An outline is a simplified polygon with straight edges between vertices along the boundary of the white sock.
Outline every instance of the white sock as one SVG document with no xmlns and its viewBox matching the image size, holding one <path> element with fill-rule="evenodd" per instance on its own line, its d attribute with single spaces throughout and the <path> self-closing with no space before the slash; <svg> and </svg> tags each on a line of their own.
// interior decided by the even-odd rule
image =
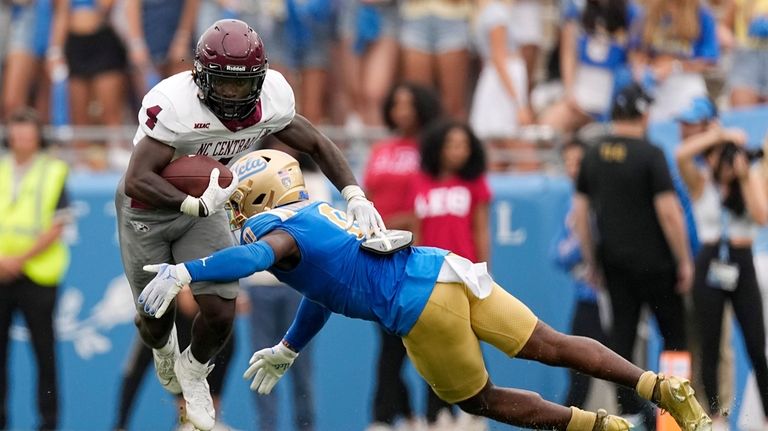
<svg viewBox="0 0 768 431">
<path fill-rule="evenodd" d="M 176 328 L 174 324 L 170 333 L 168 340 L 165 345 L 158 349 L 154 349 L 161 355 L 166 356 L 173 354 L 175 352 L 177 343 L 176 338 Z"/>
</svg>

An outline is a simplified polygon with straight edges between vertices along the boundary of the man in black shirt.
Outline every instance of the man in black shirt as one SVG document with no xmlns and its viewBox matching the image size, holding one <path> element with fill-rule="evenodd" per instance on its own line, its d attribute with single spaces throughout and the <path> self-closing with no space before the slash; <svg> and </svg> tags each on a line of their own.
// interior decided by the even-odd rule
<svg viewBox="0 0 768 431">
<path fill-rule="evenodd" d="M 693 270 L 682 209 L 675 192 L 663 152 L 644 139 L 648 107 L 651 101 L 639 86 L 631 85 L 620 92 L 613 105 L 613 134 L 603 137 L 587 151 L 583 159 L 573 206 L 576 231 L 581 240 L 583 256 L 593 279 L 598 285 L 604 280 L 612 305 L 613 325 L 610 338 L 613 350 L 631 361 L 641 307 L 647 304 L 655 316 L 664 340 L 665 350 L 687 350 L 684 323 L 683 294 L 690 289 Z M 623 414 L 637 414 L 643 407 L 643 402 L 631 392 L 619 388 L 618 395 Z M 597 232 L 592 233 L 589 218 L 591 208 Z M 651 410 L 646 416 L 647 420 L 652 418 Z"/>
</svg>

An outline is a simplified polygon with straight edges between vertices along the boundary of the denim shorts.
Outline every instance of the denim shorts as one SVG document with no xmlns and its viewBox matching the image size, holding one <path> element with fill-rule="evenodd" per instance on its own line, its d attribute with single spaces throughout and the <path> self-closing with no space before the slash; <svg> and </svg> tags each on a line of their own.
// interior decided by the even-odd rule
<svg viewBox="0 0 768 431">
<path fill-rule="evenodd" d="M 381 26 L 379 38 L 386 38 L 384 37 L 396 38 L 398 33 L 400 19 L 397 4 L 393 2 L 385 3 L 373 3 L 380 15 L 381 19 Z M 357 9 L 361 0 L 341 0 L 342 6 L 339 19 L 339 30 L 342 37 L 347 38 L 353 38 L 357 33 L 356 26 L 357 28 Z"/>
<path fill-rule="evenodd" d="M 38 21 L 43 19 L 47 21 L 51 18 L 47 17 L 38 16 L 35 5 L 33 4 L 15 10 L 10 26 L 10 34 L 7 52 L 25 52 L 41 58 L 45 56 L 47 48 L 50 31 L 49 30 L 50 26 L 50 22 L 41 22 L 40 28 L 38 28 Z"/>
<path fill-rule="evenodd" d="M 285 22 L 275 22 L 270 36 L 264 41 L 270 63 L 282 65 L 294 70 L 314 68 L 327 69 L 330 63 L 330 53 L 334 32 L 334 20 L 323 22 L 313 22 L 309 27 L 310 41 L 304 46 L 292 43 Z"/>
<path fill-rule="evenodd" d="M 768 96 L 768 48 L 757 49 L 747 48 L 739 48 L 734 51 L 732 66 L 728 73 L 727 82 L 728 87 L 731 91 L 736 88 L 747 88 L 752 90 L 763 96 Z"/>
<path fill-rule="evenodd" d="M 402 17 L 400 42 L 405 49 L 415 50 L 431 54 L 440 54 L 448 52 L 469 49 L 471 41 L 469 23 L 467 19 L 445 18 L 434 15 L 427 15 L 416 17 Z"/>
</svg>

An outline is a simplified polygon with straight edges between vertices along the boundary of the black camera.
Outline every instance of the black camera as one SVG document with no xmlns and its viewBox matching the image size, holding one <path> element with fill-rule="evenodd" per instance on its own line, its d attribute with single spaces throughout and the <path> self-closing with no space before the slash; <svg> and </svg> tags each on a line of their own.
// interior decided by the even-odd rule
<svg viewBox="0 0 768 431">
<path fill-rule="evenodd" d="M 732 164 L 735 156 L 740 153 L 744 154 L 749 162 L 762 158 L 764 155 L 763 149 L 747 149 L 737 145 L 733 142 L 729 141 L 724 143 L 720 157 L 721 163 Z"/>
</svg>

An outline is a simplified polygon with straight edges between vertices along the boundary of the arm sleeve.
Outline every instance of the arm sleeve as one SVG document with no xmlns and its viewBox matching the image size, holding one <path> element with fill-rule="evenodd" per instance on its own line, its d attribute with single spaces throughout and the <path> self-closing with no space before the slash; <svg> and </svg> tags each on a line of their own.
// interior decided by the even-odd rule
<svg viewBox="0 0 768 431">
<path fill-rule="evenodd" d="M 304 297 L 299 306 L 294 320 L 287 332 L 284 338 L 290 345 L 300 352 L 323 327 L 329 318 L 331 313 L 327 308 L 320 304 L 310 300 Z"/>
<path fill-rule="evenodd" d="M 270 267 L 274 264 L 275 258 L 274 252 L 268 244 L 259 241 L 254 243 L 223 249 L 205 258 L 187 262 L 185 266 L 191 277 L 191 281 L 203 281 L 226 282 L 234 281 Z"/>
<path fill-rule="evenodd" d="M 669 169 L 662 150 L 655 148 L 654 149 L 651 162 L 651 183 L 653 195 L 668 191 L 674 191 L 674 188 Z"/>
</svg>

